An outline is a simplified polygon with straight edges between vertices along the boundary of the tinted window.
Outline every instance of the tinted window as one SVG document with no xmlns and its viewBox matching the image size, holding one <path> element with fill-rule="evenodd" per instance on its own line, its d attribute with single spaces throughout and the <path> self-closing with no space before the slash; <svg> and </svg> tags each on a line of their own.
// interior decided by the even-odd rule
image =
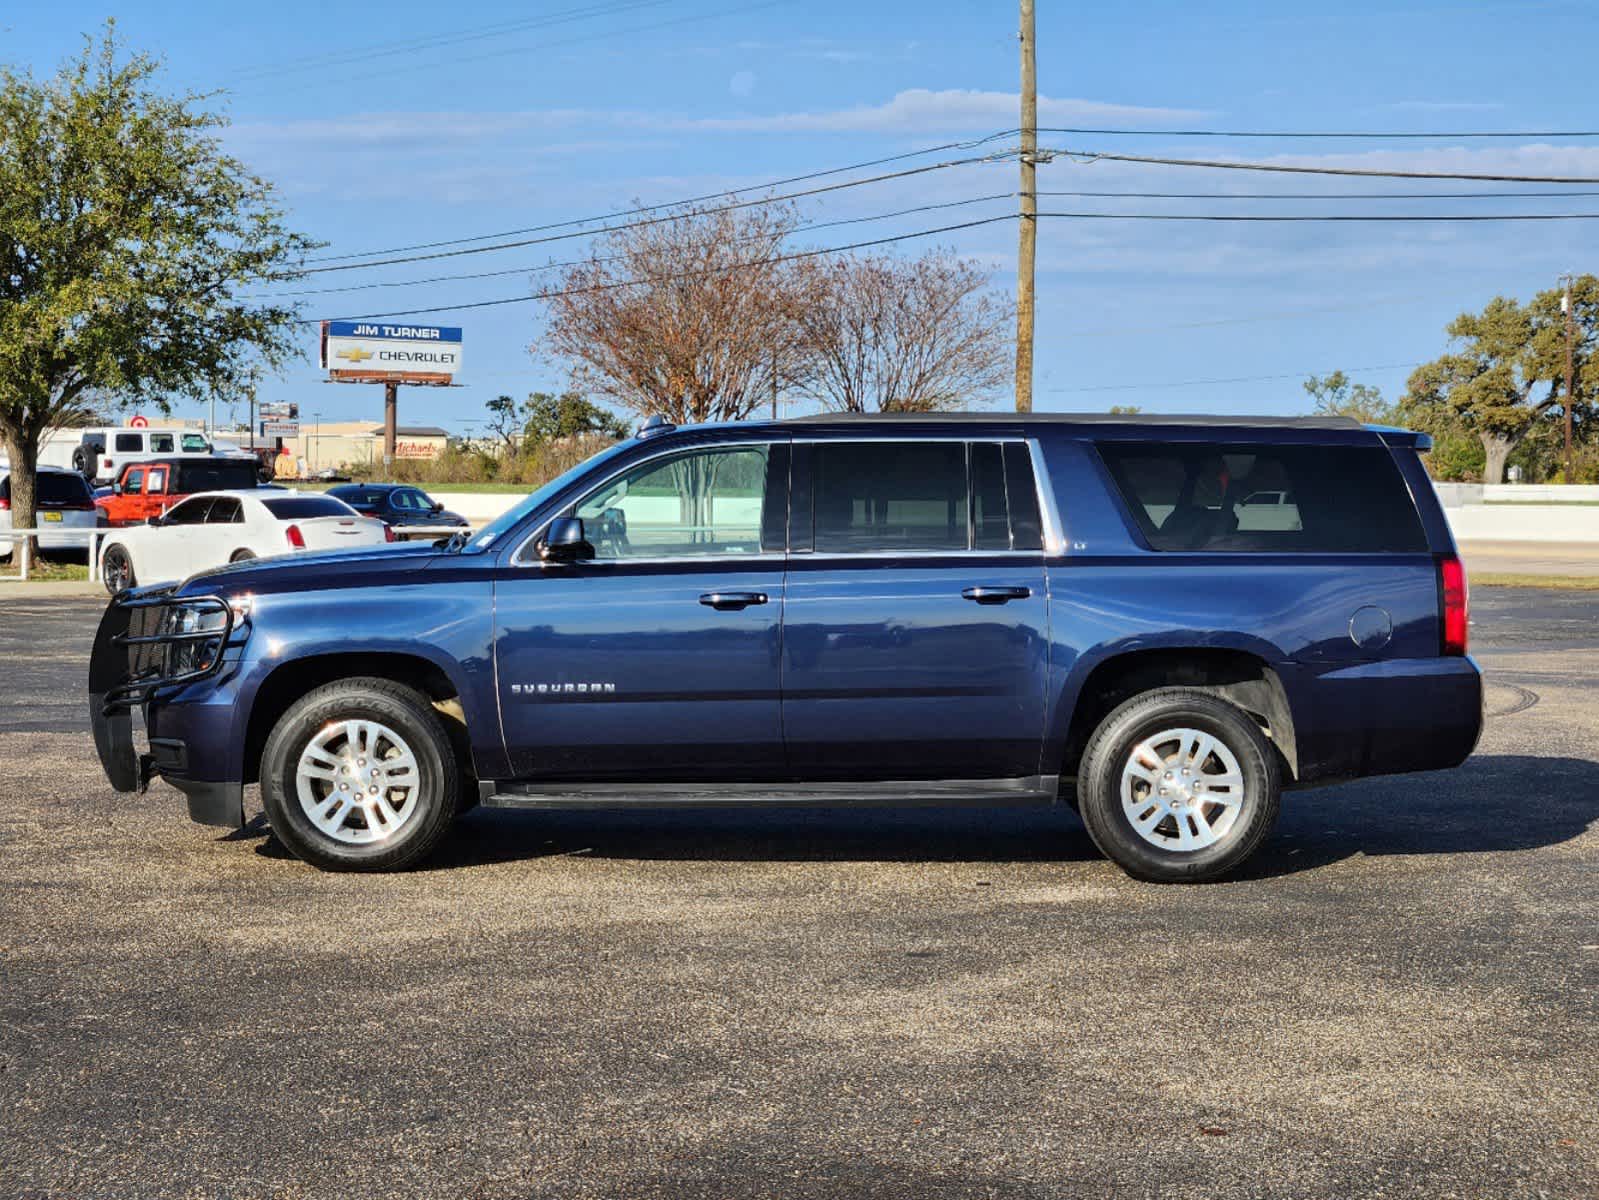
<svg viewBox="0 0 1599 1200">
<path fill-rule="evenodd" d="M 816 552 L 848 553 L 907 550 L 967 550 L 968 485 L 964 442 L 928 442 L 896 443 L 817 443 L 812 450 L 812 462 Z"/>
<path fill-rule="evenodd" d="M 1156 550 L 1201 551 L 1424 552 L 1428 545 L 1405 484 L 1387 449 L 1377 447 L 1165 445 L 1105 443 L 1098 448 L 1144 535 Z"/>
<path fill-rule="evenodd" d="M 758 445 L 698 452 L 647 462 L 604 485 L 578 504 L 574 513 L 584 521 L 586 534 L 600 558 L 677 557 L 756 553 L 760 552 L 769 447 Z"/>
<path fill-rule="evenodd" d="M 92 502 L 92 494 L 82 476 L 73 473 L 41 472 L 36 475 L 35 502 L 42 507 L 55 507 L 84 504 Z M 10 480 L 7 476 L 0 484 L 0 497 L 9 497 Z"/>
<path fill-rule="evenodd" d="M 245 460 L 232 461 L 211 461 L 181 462 L 175 465 L 178 473 L 176 491 L 183 493 L 246 489 L 255 488 L 257 481 L 255 464 Z"/>
<path fill-rule="evenodd" d="M 142 452 L 144 448 L 143 436 L 136 433 L 120 433 L 115 436 L 115 451 L 120 452 Z"/>
<path fill-rule="evenodd" d="M 1003 459 L 1000 445 L 996 443 L 974 443 L 971 447 L 973 544 L 976 549 L 1009 549 L 1011 545 Z"/>
<path fill-rule="evenodd" d="M 264 505 L 273 517 L 286 520 L 324 517 L 352 517 L 356 515 L 347 505 L 335 498 L 327 496 L 295 495 L 261 500 Z"/>
<path fill-rule="evenodd" d="M 213 502 L 209 512 L 205 519 L 207 524 L 223 524 L 242 523 L 243 519 L 241 502 L 237 499 L 228 497 L 218 497 Z"/>
<path fill-rule="evenodd" d="M 169 510 L 162 518 L 163 523 L 169 525 L 197 525 L 205 522 L 213 501 L 211 497 L 200 497 L 183 501 Z"/>
</svg>

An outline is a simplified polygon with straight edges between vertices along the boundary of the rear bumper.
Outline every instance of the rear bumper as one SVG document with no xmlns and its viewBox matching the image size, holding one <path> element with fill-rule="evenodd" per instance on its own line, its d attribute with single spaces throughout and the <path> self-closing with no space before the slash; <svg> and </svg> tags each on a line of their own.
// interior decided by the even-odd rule
<svg viewBox="0 0 1599 1200">
<path fill-rule="evenodd" d="M 1296 715 L 1296 731 L 1299 735 L 1300 783 L 1450 768 L 1460 764 L 1473 752 L 1483 727 L 1483 690 L 1480 669 L 1470 657 L 1439 657 L 1358 664 L 1316 674 L 1302 680 L 1305 718 Z"/>
</svg>

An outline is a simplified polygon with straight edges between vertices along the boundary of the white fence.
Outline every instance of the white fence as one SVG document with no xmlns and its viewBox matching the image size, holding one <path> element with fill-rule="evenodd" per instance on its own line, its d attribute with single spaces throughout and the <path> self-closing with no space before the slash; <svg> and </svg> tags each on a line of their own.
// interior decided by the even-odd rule
<svg viewBox="0 0 1599 1200">
<path fill-rule="evenodd" d="M 15 573 L 0 573 L 0 583 L 27 581 L 30 575 L 32 538 L 38 536 L 48 536 L 52 549 L 59 548 L 62 541 L 80 542 L 87 546 L 91 581 L 98 578 L 100 555 L 106 539 L 114 530 L 104 527 L 76 529 L 54 526 L 49 528 L 9 529 L 0 534 L 0 554 L 9 548 Z"/>
</svg>

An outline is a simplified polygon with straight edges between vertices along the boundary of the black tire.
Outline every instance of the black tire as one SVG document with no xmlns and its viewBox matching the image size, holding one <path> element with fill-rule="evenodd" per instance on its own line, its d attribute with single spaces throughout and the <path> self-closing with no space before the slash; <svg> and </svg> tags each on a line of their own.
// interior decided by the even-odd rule
<svg viewBox="0 0 1599 1200">
<path fill-rule="evenodd" d="M 137 582 L 129 553 L 121 544 L 111 544 L 102 553 L 101 560 L 102 582 L 109 594 L 116 595 L 119 591 L 137 586 Z"/>
<path fill-rule="evenodd" d="M 78 448 L 73 451 L 72 458 L 72 466 L 75 471 L 86 478 L 92 480 L 94 473 L 92 464 L 84 449 Z"/>
<path fill-rule="evenodd" d="M 314 690 L 296 701 L 276 723 L 265 745 L 260 766 L 263 803 L 274 834 L 298 857 L 322 870 L 371 872 L 401 870 L 430 853 L 451 826 L 458 807 L 461 779 L 448 732 L 429 700 L 414 689 L 387 679 L 358 677 L 337 681 Z M 314 824 L 300 802 L 297 775 L 302 753 L 331 723 L 351 720 L 376 722 L 397 733 L 415 756 L 418 778 L 414 791 L 404 797 L 404 820 L 394 833 L 364 845 L 353 845 L 329 835 Z M 361 821 L 359 813 L 347 819 Z"/>
<path fill-rule="evenodd" d="M 1090 739 L 1080 764 L 1077 792 L 1080 814 L 1096 846 L 1133 878 L 1151 882 L 1202 882 L 1220 878 L 1250 857 L 1274 827 L 1280 807 L 1279 757 L 1252 716 L 1210 692 L 1168 687 L 1144 693 L 1121 704 L 1102 721 Z M 1212 735 L 1236 760 L 1242 781 L 1242 798 L 1237 815 L 1214 843 L 1199 849 L 1181 850 L 1155 844 L 1136 829 L 1122 797 L 1123 773 L 1140 743 L 1179 728 Z M 1225 819 L 1227 807 L 1201 799 L 1201 814 L 1178 835 L 1175 821 L 1188 819 L 1168 813 L 1151 829 L 1151 837 L 1165 841 L 1186 837 Z M 1146 785 L 1152 792 L 1131 791 L 1133 807 L 1149 804 L 1142 818 L 1149 822 L 1168 802 L 1152 797 L 1153 787 L 1166 784 L 1158 777 Z M 1220 766 L 1220 755 L 1204 761 Z"/>
<path fill-rule="evenodd" d="M 252 560 L 257 557 L 253 552 L 246 548 L 241 548 L 233 553 L 230 557 L 229 562 L 234 563 Z"/>
</svg>

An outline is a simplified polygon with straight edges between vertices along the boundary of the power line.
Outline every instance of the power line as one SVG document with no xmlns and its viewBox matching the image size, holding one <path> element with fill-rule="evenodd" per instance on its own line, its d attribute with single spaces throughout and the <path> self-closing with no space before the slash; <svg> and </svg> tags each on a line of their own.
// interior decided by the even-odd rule
<svg viewBox="0 0 1599 1200">
<path fill-rule="evenodd" d="M 737 15 L 784 4 L 790 0 L 765 0 L 761 3 L 739 5 L 732 8 L 687 15 L 653 23 L 550 41 L 545 41 L 484 53 L 437 60 L 419 65 L 425 69 L 475 62 L 512 55 L 523 55 L 635 33 L 649 32 L 672 27 Z M 343 74 L 339 82 L 357 82 L 399 74 L 412 75 L 419 69 L 418 63 L 355 74 Z"/>
<path fill-rule="evenodd" d="M 345 271 L 493 252 L 584 237 L 681 220 L 681 214 L 669 212 L 664 215 L 631 222 L 526 239 L 355 263 L 306 268 L 293 273 L 290 278 L 340 271 Z M 793 192 L 750 199 L 699 211 L 699 215 L 707 215 L 802 198 L 970 164 L 996 161 L 1005 155 L 986 155 L 946 161 L 860 179 L 846 181 Z"/>
<path fill-rule="evenodd" d="M 609 255 L 589 258 L 523 266 L 486 272 L 460 273 L 408 280 L 355 284 L 336 287 L 295 290 L 268 295 L 241 296 L 240 299 L 275 300 L 299 296 L 335 294 L 465 280 L 471 280 L 537 273 L 593 263 L 618 261 L 626 255 Z M 1016 192 L 1007 191 L 959 200 L 924 205 L 862 216 L 807 223 L 797 227 L 785 236 L 826 228 L 863 223 L 1013 198 Z M 760 235 L 736 240 L 745 242 L 760 239 Z"/>
<path fill-rule="evenodd" d="M 1080 135 L 1190 137 L 1233 139 L 1356 139 L 1363 140 L 1450 139 L 1586 138 L 1599 137 L 1599 130 L 1527 131 L 1245 131 L 1194 129 L 1104 129 L 1065 127 L 1039 127 L 1040 132 Z"/>
<path fill-rule="evenodd" d="M 434 48 L 507 35 L 571 22 L 597 16 L 605 16 L 645 7 L 657 7 L 671 0 L 611 0 L 607 3 L 590 5 L 534 18 L 527 18 L 397 41 L 376 43 L 361 47 L 312 55 L 234 69 L 232 80 L 246 82 L 306 70 L 319 70 L 402 54 L 414 54 Z"/>
<path fill-rule="evenodd" d="M 1115 213 L 1093 212 L 1041 212 L 1037 216 L 1086 220 L 1137 220 L 1182 222 L 1283 223 L 1349 222 L 1358 223 L 1405 222 L 1439 222 L 1450 223 L 1572 221 L 1599 219 L 1599 213 L 1541 214 L 1212 214 Z"/>
<path fill-rule="evenodd" d="M 1311 175 L 1454 180 L 1467 181 L 1599 185 L 1599 177 L 1578 177 L 1385 170 L 1364 168 L 1314 167 L 1230 161 L 1185 159 L 1120 154 L 1108 152 L 1061 149 L 1053 152 L 1082 162 L 1113 161 L 1155 165 Z"/>
<path fill-rule="evenodd" d="M 750 192 L 763 191 L 924 156 L 928 154 L 971 149 L 1013 134 L 1016 130 L 1004 130 L 975 139 L 953 142 L 851 164 L 768 181 L 754 185 L 628 209 L 596 216 L 580 218 L 468 237 L 405 245 L 376 250 L 318 257 L 306 261 L 312 264 L 446 247 L 602 222 L 743 195 Z"/>
<path fill-rule="evenodd" d="M 710 269 L 623 280 L 540 293 L 419 309 L 355 315 L 336 319 L 355 320 L 373 320 L 477 309 L 552 299 L 564 296 L 591 293 L 769 266 L 785 262 L 844 252 L 982 226 L 1015 219 L 1014 212 L 1001 215 L 838 246 L 806 250 Z M 308 319 L 300 324 L 318 324 L 320 319 Z"/>
<path fill-rule="evenodd" d="M 1289 379 L 1303 379 L 1326 372 L 1301 372 L 1215 379 L 1201 379 L 1149 384 L 1128 384 L 1100 385 L 1076 388 L 1050 388 L 1053 393 L 1073 393 L 1119 391 L 1142 391 L 1201 386 L 1284 380 Z M 1349 368 L 1338 368 L 1346 374 L 1366 373 L 1379 371 L 1412 368 L 1422 365 L 1419 361 L 1395 364 L 1387 364 Z"/>
<path fill-rule="evenodd" d="M 1087 198 L 1238 200 L 1436 200 L 1459 199 L 1561 199 L 1569 197 L 1578 198 L 1599 196 L 1599 191 L 1587 190 L 1558 192 L 1544 191 L 1406 192 L 1163 192 L 1126 191 L 1039 190 L 1036 195 Z"/>
</svg>

